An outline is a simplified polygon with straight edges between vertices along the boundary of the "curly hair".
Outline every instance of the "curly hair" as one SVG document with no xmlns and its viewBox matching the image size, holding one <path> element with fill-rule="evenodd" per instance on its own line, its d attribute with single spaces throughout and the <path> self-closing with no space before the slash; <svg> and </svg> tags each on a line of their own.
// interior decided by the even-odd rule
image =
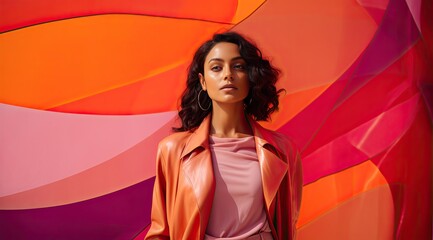
<svg viewBox="0 0 433 240">
<path fill-rule="evenodd" d="M 278 98 L 279 94 L 283 89 L 277 90 L 275 84 L 279 77 L 280 71 L 271 65 L 269 61 L 263 57 L 261 52 L 256 45 L 238 33 L 234 32 L 224 32 L 226 33 L 215 34 L 212 39 L 205 42 L 198 48 L 188 69 L 186 88 L 183 93 L 181 99 L 181 108 L 178 114 L 182 123 L 182 127 L 172 129 L 177 132 L 193 130 L 199 126 L 203 120 L 213 109 L 202 110 L 199 106 L 198 101 L 200 100 L 201 106 L 210 106 L 211 100 L 207 94 L 201 94 L 200 99 L 198 95 L 202 89 L 200 84 L 199 73 L 204 74 L 204 65 L 205 59 L 210 51 L 217 43 L 224 42 L 235 43 L 239 48 L 240 55 L 246 63 L 246 66 L 250 88 L 248 95 L 244 100 L 245 108 L 245 113 L 249 115 L 256 121 L 267 120 L 273 112 L 278 110 L 279 101 Z"/>
</svg>

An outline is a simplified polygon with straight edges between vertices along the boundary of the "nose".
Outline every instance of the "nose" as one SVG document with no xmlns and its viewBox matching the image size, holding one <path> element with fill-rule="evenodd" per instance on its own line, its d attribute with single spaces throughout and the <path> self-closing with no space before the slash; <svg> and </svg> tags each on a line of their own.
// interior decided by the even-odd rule
<svg viewBox="0 0 433 240">
<path fill-rule="evenodd" d="M 230 67 L 227 67 L 225 73 L 224 81 L 225 80 L 233 80 L 233 78 L 232 71 Z"/>
</svg>

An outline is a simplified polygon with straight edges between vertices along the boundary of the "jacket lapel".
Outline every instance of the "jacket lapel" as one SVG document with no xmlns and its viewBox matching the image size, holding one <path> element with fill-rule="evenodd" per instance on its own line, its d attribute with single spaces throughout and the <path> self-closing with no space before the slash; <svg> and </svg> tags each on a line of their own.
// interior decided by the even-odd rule
<svg viewBox="0 0 433 240">
<path fill-rule="evenodd" d="M 267 130 L 262 127 L 256 122 L 250 119 L 249 119 L 255 138 L 256 150 L 258 158 L 260 164 L 263 188 L 264 199 L 265 199 L 267 209 L 270 213 L 272 212 L 271 205 L 279 188 L 282 181 L 288 170 L 288 164 L 280 158 L 282 153 L 275 141 L 275 138 L 270 135 L 268 130 Z"/>
<path fill-rule="evenodd" d="M 200 225 L 198 229 L 200 229 L 200 239 L 203 239 L 206 229 L 211 211 L 215 188 L 215 182 L 213 172 L 213 168 L 208 139 L 210 122 L 210 114 L 203 121 L 201 125 L 193 132 L 183 151 L 181 156 L 183 160 L 182 168 L 185 175 L 187 177 L 191 184 L 192 189 L 196 198 L 200 217 Z"/>
</svg>

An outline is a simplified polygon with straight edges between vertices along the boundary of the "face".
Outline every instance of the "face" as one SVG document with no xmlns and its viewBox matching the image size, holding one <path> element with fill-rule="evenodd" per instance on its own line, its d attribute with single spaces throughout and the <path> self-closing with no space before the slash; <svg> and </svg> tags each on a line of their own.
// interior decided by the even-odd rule
<svg viewBox="0 0 433 240">
<path fill-rule="evenodd" d="M 213 103 L 224 104 L 243 104 L 243 100 L 247 97 L 249 90 L 248 74 L 247 73 L 246 64 L 244 60 L 240 55 L 238 46 L 232 43 L 222 42 L 216 44 L 207 55 L 204 65 L 204 76 L 199 74 L 202 89 L 207 92 Z"/>
</svg>

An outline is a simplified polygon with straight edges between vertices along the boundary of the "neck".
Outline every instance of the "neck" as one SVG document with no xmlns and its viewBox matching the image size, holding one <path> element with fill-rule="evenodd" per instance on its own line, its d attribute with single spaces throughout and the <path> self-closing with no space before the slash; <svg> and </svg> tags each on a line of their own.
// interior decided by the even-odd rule
<svg viewBox="0 0 433 240">
<path fill-rule="evenodd" d="M 222 104 L 214 102 L 212 104 L 212 116 L 210 134 L 217 137 L 232 137 L 236 138 L 249 136 L 252 135 L 252 131 L 244 113 L 244 107 L 242 101 L 238 104 Z"/>
</svg>

